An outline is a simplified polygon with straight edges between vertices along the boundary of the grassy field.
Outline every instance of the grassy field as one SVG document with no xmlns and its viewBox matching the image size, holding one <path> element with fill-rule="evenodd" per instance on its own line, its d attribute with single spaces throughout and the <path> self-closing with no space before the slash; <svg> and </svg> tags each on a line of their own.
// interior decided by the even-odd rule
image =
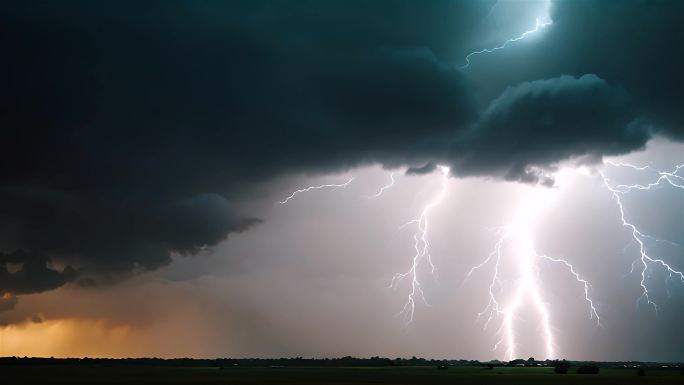
<svg viewBox="0 0 684 385">
<path fill-rule="evenodd" d="M 613 384 L 618 385 L 641 384 L 684 384 L 684 379 L 679 370 L 647 370 L 646 376 L 636 376 L 637 369 L 602 369 L 599 375 L 582 375 L 571 373 L 564 375 L 554 374 L 552 368 L 498 368 L 487 370 L 477 367 L 452 367 L 447 370 L 438 370 L 433 367 L 338 368 L 298 368 L 294 367 L 266 368 L 231 368 L 223 369 L 213 368 L 90 366 L 0 366 L 0 384 L 167 384 L 340 384 L 447 384 L 470 385 L 505 384 L 509 385 L 560 384 Z"/>
</svg>

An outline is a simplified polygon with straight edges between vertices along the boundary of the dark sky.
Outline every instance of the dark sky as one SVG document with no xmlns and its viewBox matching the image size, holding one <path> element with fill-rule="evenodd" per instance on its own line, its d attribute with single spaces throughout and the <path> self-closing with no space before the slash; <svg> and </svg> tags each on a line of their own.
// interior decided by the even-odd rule
<svg viewBox="0 0 684 385">
<path fill-rule="evenodd" d="M 395 233 L 363 236 L 364 251 L 344 247 L 351 223 L 370 223 L 369 207 L 350 201 L 327 213 L 316 204 L 276 212 L 268 205 L 304 183 L 336 183 L 352 174 L 359 178 L 356 192 L 385 183 L 390 168 L 417 184 L 393 204 L 396 210 L 430 201 L 430 190 L 414 195 L 421 184 L 435 183 L 435 164 L 445 165 L 461 189 L 494 189 L 500 193 L 461 193 L 484 207 L 493 199 L 514 205 L 521 190 L 558 187 L 557 173 L 561 167 L 589 167 L 595 179 L 604 158 L 619 156 L 669 167 L 684 158 L 678 143 L 684 140 L 684 28 L 681 22 L 684 2 L 676 1 L 321 1 L 8 1 L 0 14 L 0 33 L 5 59 L 0 62 L 2 111 L 0 118 L 0 322 L 17 326 L 39 313 L 39 320 L 100 320 L 133 328 L 158 318 L 124 310 L 144 307 L 135 297 L 142 292 L 164 309 L 190 302 L 176 283 L 201 298 L 201 310 L 183 310 L 211 322 L 208 330 L 220 329 L 222 317 L 233 319 L 235 332 L 250 335 L 271 331 L 276 348 L 265 341 L 202 349 L 201 338 L 188 338 L 191 355 L 411 354 L 413 345 L 423 355 L 486 356 L 490 344 L 457 350 L 458 338 L 432 352 L 417 341 L 424 324 L 404 332 L 396 319 L 382 318 L 350 329 L 348 334 L 373 335 L 389 321 L 394 325 L 371 350 L 321 336 L 308 344 L 296 338 L 301 332 L 281 325 L 293 324 L 269 298 L 303 307 L 300 295 L 315 288 L 301 283 L 330 279 L 331 270 L 373 293 L 343 314 L 377 308 L 391 313 L 400 304 L 378 284 L 382 272 L 401 270 L 403 265 L 388 265 L 388 257 L 403 253 L 384 246 Z M 591 353 L 590 340 L 565 350 L 572 355 L 594 354 L 596 359 L 622 358 L 643 339 L 653 341 L 639 359 L 684 359 L 682 333 L 661 346 L 657 341 L 683 319 L 681 289 L 674 285 L 659 318 L 652 318 L 647 308 L 631 308 L 639 293 L 619 293 L 620 283 L 606 286 L 601 306 L 617 320 L 630 310 L 643 335 L 633 339 L 628 325 L 576 333 L 596 333 L 606 347 Z M 612 275 L 612 262 L 628 242 L 622 228 L 597 227 L 616 249 L 578 229 L 587 223 L 580 217 L 568 217 L 567 234 L 543 247 L 565 254 L 582 254 L 577 242 L 594 245 L 596 281 Z M 639 199 L 630 206 L 649 229 L 676 229 L 665 233 L 673 242 L 683 241 L 682 215 L 664 218 Z M 353 253 L 378 253 L 376 262 L 346 271 L 344 263 L 325 263 L 291 283 L 303 255 L 334 256 L 363 265 Z M 604 202 L 599 214 L 615 225 L 615 205 L 601 189 L 575 186 L 579 201 L 563 207 Z M 506 222 L 505 209 L 492 216 L 466 207 L 454 207 L 453 215 L 484 227 Z M 497 52 L 473 56 L 469 67 L 463 68 L 467 53 L 496 46 L 534 27 L 537 17 L 553 23 Z M 145 345 L 101 354 L 184 355 L 183 349 L 145 350 Z M 108 297 L 122 293 L 114 309 L 85 310 L 87 298 Z M 429 310 L 446 324 L 460 310 L 443 295 L 442 310 Z M 681 190 L 651 202 L 682 213 Z M 307 231 L 324 224 L 327 231 L 311 249 Z M 492 239 L 482 235 L 471 253 L 487 254 Z M 301 317 L 332 325 L 338 324 L 304 308 Z M 476 258 L 445 263 L 464 272 Z M 334 300 L 323 295 L 309 300 L 313 308 Z M 388 219 L 375 224 L 396 232 L 397 224 Z M 460 305 L 464 313 L 477 315 L 478 305 Z M 684 248 L 671 255 L 680 267 Z M 220 287 L 231 293 L 226 299 L 216 294 Z M 373 214 L 389 219 L 394 209 Z M 279 281 L 279 291 L 265 284 Z M 334 194 L 323 206 L 336 204 Z M 285 242 L 292 230 L 300 235 Z"/>
</svg>

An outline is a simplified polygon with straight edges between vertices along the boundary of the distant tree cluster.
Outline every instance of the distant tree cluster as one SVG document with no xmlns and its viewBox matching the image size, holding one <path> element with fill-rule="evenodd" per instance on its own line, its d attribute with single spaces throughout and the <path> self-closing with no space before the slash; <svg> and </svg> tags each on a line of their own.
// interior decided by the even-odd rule
<svg viewBox="0 0 684 385">
<path fill-rule="evenodd" d="M 638 375 L 646 375 L 646 369 L 680 371 L 684 375 L 684 365 L 680 363 L 634 362 L 585 362 L 561 360 L 550 360 L 538 361 L 533 358 L 512 360 L 507 362 L 497 361 L 482 362 L 475 360 L 442 360 L 421 358 L 414 356 L 410 358 L 391 358 L 376 356 L 368 358 L 362 358 L 347 356 L 336 358 L 305 358 L 300 356 L 291 358 L 228 358 L 206 359 L 180 358 L 165 359 L 161 358 L 87 358 L 0 357 L 0 366 L 7 365 L 77 365 L 100 366 L 155 366 L 178 367 L 215 367 L 226 369 L 237 367 L 372 367 L 405 366 L 431 366 L 446 369 L 452 366 L 477 366 L 490 370 L 496 367 L 517 367 L 521 366 L 552 367 L 555 373 L 564 374 L 568 373 L 571 367 L 577 367 L 577 374 L 593 374 L 598 373 L 601 367 L 622 368 L 630 368 L 639 369 Z"/>
<path fill-rule="evenodd" d="M 21 357 L 0 357 L 0 365 L 82 365 L 121 366 L 164 366 L 187 367 L 218 367 L 222 368 L 241 367 L 370 367 L 397 366 L 478 366 L 482 364 L 478 361 L 472 360 L 442 360 L 419 358 L 414 356 L 410 358 L 403 358 L 399 357 L 394 359 L 376 356 L 368 358 L 360 358 L 349 356 L 337 358 L 305 358 L 301 357 L 287 358 L 248 358 L 234 359 L 230 358 L 208 359 L 178 358 L 169 359 L 157 358 L 122 358 L 118 359 L 108 358 L 61 358 Z"/>
</svg>

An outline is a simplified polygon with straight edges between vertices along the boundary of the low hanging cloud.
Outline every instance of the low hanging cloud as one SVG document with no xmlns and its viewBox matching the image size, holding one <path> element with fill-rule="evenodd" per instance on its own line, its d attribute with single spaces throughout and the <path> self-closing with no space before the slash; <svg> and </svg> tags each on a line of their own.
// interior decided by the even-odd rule
<svg viewBox="0 0 684 385">
<path fill-rule="evenodd" d="M 57 288 L 75 279 L 78 275 L 78 271 L 68 265 L 61 271 L 55 270 L 47 266 L 49 259 L 48 257 L 24 251 L 15 251 L 10 253 L 0 253 L 0 288 L 0 297 L 2 297 L 2 302 L 0 302 L 0 310 L 7 310 L 13 308 L 16 303 L 16 295 L 21 294 L 28 294 L 40 292 Z M 17 271 L 11 272 L 8 270 L 10 265 L 18 266 Z"/>
<path fill-rule="evenodd" d="M 538 182 L 540 175 L 540 169 L 566 159 L 585 156 L 597 157 L 627 153 L 642 148 L 650 138 L 648 127 L 637 120 L 632 100 L 621 87 L 609 85 L 606 81 L 592 74 L 587 74 L 577 78 L 565 75 L 555 78 L 525 82 L 508 88 L 488 106 L 477 123 L 458 137 L 452 150 L 452 162 L 455 175 L 485 175 L 523 182 Z"/>
</svg>

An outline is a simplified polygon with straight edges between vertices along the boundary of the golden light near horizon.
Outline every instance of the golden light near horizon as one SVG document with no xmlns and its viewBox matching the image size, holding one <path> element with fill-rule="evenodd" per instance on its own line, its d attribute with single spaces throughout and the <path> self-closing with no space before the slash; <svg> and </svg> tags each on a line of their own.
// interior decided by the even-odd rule
<svg viewBox="0 0 684 385">
<path fill-rule="evenodd" d="M 35 357 L 126 357 L 136 333 L 128 325 L 112 325 L 102 320 L 63 319 L 8 325 L 0 328 L 1 345 L 0 356 Z"/>
</svg>

